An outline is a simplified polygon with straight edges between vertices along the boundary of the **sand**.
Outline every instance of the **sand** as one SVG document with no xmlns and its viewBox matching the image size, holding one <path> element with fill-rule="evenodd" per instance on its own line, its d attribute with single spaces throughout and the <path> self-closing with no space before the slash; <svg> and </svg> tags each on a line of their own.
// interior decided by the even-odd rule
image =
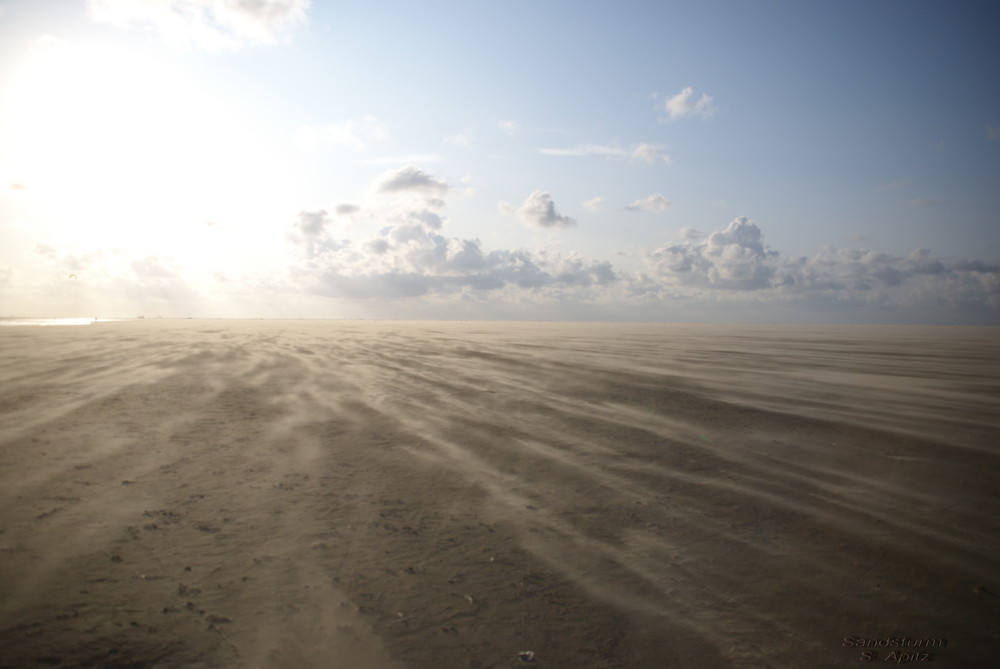
<svg viewBox="0 0 1000 669">
<path fill-rule="evenodd" d="M 995 329 L 529 323 L 145 320 L 74 327 L 2 328 L 0 336 L 0 667 L 586 668 L 851 667 L 864 660 L 932 660 L 937 667 L 994 667 L 1000 654 L 1000 492 L 1000 337 Z"/>
</svg>

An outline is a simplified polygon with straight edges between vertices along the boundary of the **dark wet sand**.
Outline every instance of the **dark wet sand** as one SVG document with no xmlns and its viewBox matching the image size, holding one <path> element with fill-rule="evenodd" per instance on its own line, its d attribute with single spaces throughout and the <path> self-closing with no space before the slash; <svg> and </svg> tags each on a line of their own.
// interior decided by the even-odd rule
<svg viewBox="0 0 1000 669">
<path fill-rule="evenodd" d="M 993 667 L 1000 656 L 1000 337 L 995 329 L 957 328 L 645 325 L 621 324 L 253 321 L 137 321 L 74 327 L 25 327 L 0 329 L 0 667 L 483 667 L 703 667 L 853 667 L 863 653 L 931 653 L 936 667 Z M 845 648 L 844 637 L 946 639 L 947 646 L 924 648 Z"/>
</svg>

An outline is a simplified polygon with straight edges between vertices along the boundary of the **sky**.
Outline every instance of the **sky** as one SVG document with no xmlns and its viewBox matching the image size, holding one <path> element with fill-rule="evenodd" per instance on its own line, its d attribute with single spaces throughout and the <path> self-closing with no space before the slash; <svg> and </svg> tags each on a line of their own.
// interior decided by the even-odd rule
<svg viewBox="0 0 1000 669">
<path fill-rule="evenodd" d="M 435 2 L 280 0 L 0 0 L 0 316 L 586 320 L 1000 325 L 1000 52 L 998 3 L 915 0 L 628 2 L 561 1 Z"/>
</svg>

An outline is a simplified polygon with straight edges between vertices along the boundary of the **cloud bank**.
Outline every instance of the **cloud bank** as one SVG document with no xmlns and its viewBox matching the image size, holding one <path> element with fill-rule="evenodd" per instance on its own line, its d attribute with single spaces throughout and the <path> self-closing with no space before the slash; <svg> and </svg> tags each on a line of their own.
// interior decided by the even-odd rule
<svg viewBox="0 0 1000 669">
<path fill-rule="evenodd" d="M 260 315 L 261 304 L 272 305 L 268 315 L 409 318 L 436 317 L 667 320 L 795 320 L 841 322 L 920 322 L 1000 324 L 1000 265 L 978 261 L 948 260 L 922 248 L 901 256 L 868 249 L 826 247 L 809 256 L 786 256 L 767 244 L 761 226 L 742 216 L 709 233 L 680 226 L 677 241 L 618 255 L 615 262 L 568 253 L 522 248 L 489 248 L 480 240 L 449 233 L 448 200 L 456 192 L 441 178 L 410 165 L 379 175 L 360 202 L 298 212 L 284 224 L 278 265 L 241 275 L 220 264 L 208 284 L 167 254 L 145 253 L 130 257 L 119 251 L 92 251 L 38 244 L 32 252 L 31 273 L 10 267 L 1 276 L 4 290 L 52 304 L 61 299 L 73 304 L 127 304 L 140 313 L 212 315 L 217 304 L 245 304 L 234 315 Z M 559 213 L 550 193 L 536 189 L 519 207 L 506 209 L 531 227 L 556 228 L 572 225 L 573 220 Z M 346 230 L 360 219 L 376 227 L 363 237 L 346 238 Z M 635 202 L 637 207 L 666 208 L 665 197 L 653 195 Z"/>
</svg>

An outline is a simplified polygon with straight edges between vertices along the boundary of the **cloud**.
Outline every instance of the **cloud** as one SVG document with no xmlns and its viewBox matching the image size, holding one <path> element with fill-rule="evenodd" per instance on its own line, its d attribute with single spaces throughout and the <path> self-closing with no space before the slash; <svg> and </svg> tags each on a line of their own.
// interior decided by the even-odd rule
<svg viewBox="0 0 1000 669">
<path fill-rule="evenodd" d="M 604 197 L 597 197 L 587 200 L 581 203 L 582 206 L 587 209 L 594 212 L 600 211 L 604 205 L 605 199 Z"/>
<path fill-rule="evenodd" d="M 661 146 L 643 143 L 636 146 L 633 150 L 631 156 L 632 160 L 640 160 L 648 163 L 653 164 L 661 160 L 669 164 L 671 160 L 670 156 L 662 152 Z"/>
<path fill-rule="evenodd" d="M 125 28 L 140 26 L 150 29 L 166 42 L 179 47 L 190 47 L 211 51 L 234 49 L 246 44 L 273 44 L 289 33 L 291 29 L 305 21 L 310 0 L 88 0 L 89 15 L 93 21 Z"/>
<path fill-rule="evenodd" d="M 692 116 L 708 117 L 716 111 L 713 102 L 713 97 L 703 93 L 696 101 L 693 87 L 687 87 L 667 100 L 664 106 L 670 120 L 674 120 L 685 117 Z"/>
<path fill-rule="evenodd" d="M 540 148 L 538 152 L 546 155 L 571 157 L 592 156 L 600 156 L 618 158 L 626 158 L 651 164 L 661 161 L 669 164 L 671 160 L 670 156 L 663 152 L 662 146 L 645 143 L 641 143 L 628 148 L 617 146 L 590 144 L 567 148 Z"/>
<path fill-rule="evenodd" d="M 363 209 L 358 205 L 347 203 L 339 203 L 334 208 L 335 213 L 339 216 L 351 216 L 360 212 Z"/>
<path fill-rule="evenodd" d="M 531 293 L 555 296 L 571 293 L 587 301 L 586 292 L 615 284 L 620 279 L 608 262 L 585 259 L 576 254 L 565 255 L 544 251 L 533 253 L 522 249 L 486 251 L 479 240 L 444 236 L 439 232 L 443 223 L 438 215 L 425 210 L 412 210 L 402 215 L 400 221 L 359 242 L 326 240 L 323 252 L 316 253 L 306 240 L 295 234 L 296 223 L 289 237 L 299 249 L 300 261 L 292 270 L 292 282 L 314 293 L 330 297 L 354 299 L 408 299 L 438 296 L 461 296 L 472 299 L 483 299 L 492 294 L 503 294 L 509 297 Z"/>
<path fill-rule="evenodd" d="M 316 211 L 304 211 L 300 212 L 293 226 L 297 232 L 308 238 L 314 238 L 323 234 L 325 228 L 332 220 L 326 210 L 318 210 Z"/>
<path fill-rule="evenodd" d="M 927 207 L 939 205 L 943 203 L 937 199 L 931 198 L 917 198 L 910 200 L 907 204 L 912 207 Z"/>
<path fill-rule="evenodd" d="M 887 317 L 906 322 L 946 322 L 957 315 L 970 322 L 1000 323 L 1000 265 L 976 261 L 945 262 L 927 249 L 918 249 L 906 257 L 859 248 L 826 247 L 810 257 L 782 258 L 777 251 L 765 246 L 761 229 L 746 218 L 735 219 L 725 229 L 711 233 L 704 241 L 665 244 L 646 254 L 645 261 L 650 273 L 623 278 L 631 294 L 646 299 L 695 299 L 729 305 L 752 304 L 759 308 L 788 306 L 821 314 L 832 308 L 854 314 L 862 320 L 884 323 Z"/>
<path fill-rule="evenodd" d="M 751 290 L 768 287 L 775 272 L 772 261 L 778 254 L 763 246 L 761 229 L 744 217 L 733 220 L 724 230 L 711 233 L 703 243 L 669 243 L 658 248 L 648 254 L 647 259 L 657 275 L 672 284 L 735 290 Z"/>
<path fill-rule="evenodd" d="M 327 246 L 326 241 L 326 230 L 333 220 L 325 209 L 313 211 L 301 211 L 296 218 L 287 234 L 288 239 L 305 250 L 306 254 L 311 257 L 322 253 Z"/>
<path fill-rule="evenodd" d="M 880 186 L 879 185 L 879 190 L 884 191 L 898 189 L 904 187 L 908 182 L 904 179 L 898 179 L 894 181 Z"/>
<path fill-rule="evenodd" d="M 211 278 L 189 283 L 184 266 L 168 255 L 37 244 L 25 265 L 0 270 L 0 281 L 16 282 L 16 291 L 38 309 L 70 310 L 95 304 L 94 312 L 210 315 L 220 302 L 244 304 L 245 310 L 234 315 L 271 314 L 290 316 L 325 314 L 357 317 L 616 318 L 647 320 L 739 319 L 1000 324 L 1000 264 L 978 260 L 948 260 L 923 247 L 903 256 L 865 248 L 824 247 L 811 255 L 785 257 L 765 243 L 763 229 L 745 217 L 703 234 L 689 227 L 680 229 L 680 240 L 630 254 L 608 252 L 628 268 L 572 252 L 485 247 L 481 241 L 450 235 L 445 215 L 419 201 L 395 199 L 352 205 L 357 210 L 302 210 L 283 227 L 288 253 L 282 266 L 240 277 L 220 266 Z M 362 239 L 339 238 L 338 216 L 358 212 L 385 225 Z"/>
<path fill-rule="evenodd" d="M 549 193 L 544 191 L 537 190 L 532 192 L 520 207 L 514 213 L 523 221 L 535 227 L 552 228 L 559 228 L 572 227 L 576 225 L 575 219 L 559 214 Z"/>
<path fill-rule="evenodd" d="M 299 127 L 295 135 L 295 142 L 303 150 L 313 150 L 325 144 L 348 144 L 359 150 L 366 148 L 367 144 L 374 141 L 387 141 L 390 137 L 389 127 L 375 115 L 366 115 L 356 119 L 349 119 L 320 128 L 307 125 Z"/>
<path fill-rule="evenodd" d="M 863 249 L 824 248 L 814 255 L 785 258 L 765 244 L 761 228 L 746 218 L 737 218 L 723 228 L 704 235 L 690 228 L 681 229 L 682 242 L 665 244 L 640 256 L 642 264 L 636 272 L 619 270 L 606 261 L 542 250 L 508 249 L 487 250 L 478 239 L 464 239 L 444 234 L 438 213 L 415 209 L 401 213 L 394 223 L 362 241 L 333 240 L 324 226 L 318 254 L 303 238 L 298 241 L 300 262 L 291 268 L 289 290 L 303 290 L 325 298 L 361 300 L 374 305 L 410 305 L 417 310 L 437 304 L 447 314 L 477 304 L 488 313 L 524 314 L 531 305 L 548 305 L 546 313 L 562 316 L 589 305 L 587 313 L 599 317 L 605 310 L 657 317 L 684 315 L 685 305 L 718 310 L 718 314 L 766 314 L 768 309 L 791 308 L 802 314 L 854 313 L 861 319 L 879 320 L 889 307 L 900 319 L 926 320 L 929 307 L 942 314 L 961 313 L 983 322 L 1000 321 L 1000 266 L 977 261 L 947 262 L 922 248 L 905 257 Z"/>
<path fill-rule="evenodd" d="M 440 180 L 412 165 L 408 165 L 397 170 L 391 170 L 378 177 L 374 183 L 374 189 L 377 193 L 392 194 L 417 194 L 429 199 L 442 198 L 448 194 L 450 190 L 448 184 Z"/>
<path fill-rule="evenodd" d="M 989 125 L 987 128 L 987 139 L 990 141 L 1000 141 L 1000 127 Z"/>
<path fill-rule="evenodd" d="M 659 194 L 651 194 L 645 198 L 637 200 L 624 207 L 627 211 L 632 211 L 637 212 L 641 211 L 655 213 L 664 212 L 668 210 L 671 205 L 671 201 Z"/>
</svg>

